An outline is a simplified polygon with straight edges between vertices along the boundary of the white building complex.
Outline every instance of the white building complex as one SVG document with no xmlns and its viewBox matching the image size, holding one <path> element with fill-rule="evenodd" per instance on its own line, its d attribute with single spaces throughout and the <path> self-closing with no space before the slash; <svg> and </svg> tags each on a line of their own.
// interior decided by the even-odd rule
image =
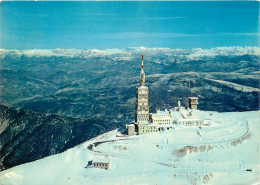
<svg viewBox="0 0 260 185">
<path fill-rule="evenodd" d="M 189 108 L 181 107 L 180 101 L 178 101 L 178 106 L 170 110 L 166 110 L 162 111 L 158 109 L 156 113 L 149 113 L 148 98 L 148 92 L 149 94 L 148 88 L 145 84 L 145 77 L 143 61 L 143 55 L 142 58 L 142 66 L 140 76 L 140 86 L 136 90 L 136 111 L 135 120 L 134 124 L 127 125 L 127 129 L 128 135 L 144 134 L 148 133 L 165 131 L 177 126 L 207 126 L 211 125 L 211 120 L 200 120 L 196 118 L 196 117 L 192 115 L 192 111 L 197 109 L 198 101 L 198 97 L 189 97 Z"/>
</svg>

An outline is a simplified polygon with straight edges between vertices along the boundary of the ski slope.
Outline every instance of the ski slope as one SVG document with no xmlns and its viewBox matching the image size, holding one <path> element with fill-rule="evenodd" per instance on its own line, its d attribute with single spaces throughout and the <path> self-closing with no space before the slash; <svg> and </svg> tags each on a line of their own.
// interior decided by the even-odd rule
<svg viewBox="0 0 260 185">
<path fill-rule="evenodd" d="M 22 165 L 0 172 L 0 184 L 22 184 L 26 185 L 45 184 L 64 184 L 133 184 L 214 184 L 218 185 L 245 184 L 259 184 L 259 167 L 260 163 L 259 154 L 259 137 L 260 139 L 259 111 L 222 113 L 203 111 L 194 111 L 197 117 L 207 119 L 213 120 L 215 124 L 209 127 L 177 127 L 173 130 L 167 131 L 160 133 L 153 133 L 144 135 L 125 137 L 116 137 L 117 130 L 110 131 L 62 153 L 44 158 L 40 160 Z M 110 160 L 110 166 L 108 170 L 93 168 L 84 168 L 90 159 L 100 158 L 108 156 Z"/>
</svg>

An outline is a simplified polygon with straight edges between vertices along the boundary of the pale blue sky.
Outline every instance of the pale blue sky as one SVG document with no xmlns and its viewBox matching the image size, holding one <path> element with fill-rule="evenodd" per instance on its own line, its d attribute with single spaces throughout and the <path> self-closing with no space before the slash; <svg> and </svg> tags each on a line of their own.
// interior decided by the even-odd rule
<svg viewBox="0 0 260 185">
<path fill-rule="evenodd" d="M 259 46 L 259 2 L 255 1 L 236 2 L 232 1 L 210 2 L 104 2 L 39 2 L 1 2 L 0 7 L 1 21 L 0 26 L 1 32 L 0 48 L 9 49 L 31 49 L 36 48 L 41 49 L 64 48 L 94 49 L 137 47 L 139 46 L 150 47 L 188 48 L 207 48 L 227 46 Z"/>
</svg>

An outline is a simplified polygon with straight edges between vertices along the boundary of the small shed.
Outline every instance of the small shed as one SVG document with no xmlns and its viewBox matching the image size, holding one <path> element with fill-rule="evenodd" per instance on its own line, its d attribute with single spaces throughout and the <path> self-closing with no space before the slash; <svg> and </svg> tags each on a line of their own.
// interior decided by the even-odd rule
<svg viewBox="0 0 260 185">
<path fill-rule="evenodd" d="M 87 168 L 99 168 L 107 170 L 109 169 L 110 160 L 109 157 L 105 156 L 107 157 L 103 156 L 94 156 L 92 160 L 88 161 L 88 163 L 86 167 Z"/>
</svg>

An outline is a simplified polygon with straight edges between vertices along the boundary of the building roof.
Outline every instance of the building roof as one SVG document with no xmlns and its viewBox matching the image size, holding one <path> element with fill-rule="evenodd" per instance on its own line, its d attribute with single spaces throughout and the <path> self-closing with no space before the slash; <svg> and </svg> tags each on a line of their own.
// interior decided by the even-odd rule
<svg viewBox="0 0 260 185">
<path fill-rule="evenodd" d="M 164 109 L 166 110 L 157 110 L 156 113 L 149 113 L 152 115 L 158 115 L 156 114 L 160 115 L 163 115 L 168 114 L 169 116 L 170 112 L 171 111 Z"/>
</svg>

